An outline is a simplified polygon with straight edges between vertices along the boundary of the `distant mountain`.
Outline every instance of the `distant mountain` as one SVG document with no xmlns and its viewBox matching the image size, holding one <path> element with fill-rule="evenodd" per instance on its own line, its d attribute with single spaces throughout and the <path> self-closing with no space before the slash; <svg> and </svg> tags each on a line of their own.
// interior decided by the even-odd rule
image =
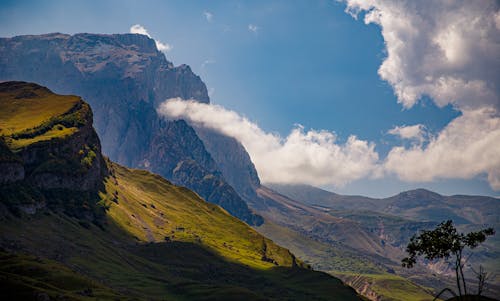
<svg viewBox="0 0 500 301">
<path fill-rule="evenodd" d="M 457 224 L 473 224 L 500 225 L 500 199 L 483 196 L 468 196 L 464 195 L 444 196 L 428 190 L 420 189 L 403 192 L 391 197 L 382 199 L 377 199 L 360 196 L 345 196 L 323 190 L 312 186 L 304 185 L 270 185 L 271 188 L 287 196 L 304 203 L 313 206 L 320 206 L 335 210 L 361 210 L 381 212 L 419 221 L 441 222 L 445 219 L 451 219 Z"/>
<path fill-rule="evenodd" d="M 405 270 L 400 267 L 400 261 L 405 255 L 404 250 L 412 235 L 424 229 L 431 229 L 444 220 L 452 219 L 461 231 L 467 232 L 490 226 L 500 230 L 500 199 L 481 196 L 443 196 L 434 192 L 422 189 L 403 192 L 385 199 L 377 199 L 360 196 L 344 196 L 307 185 L 276 185 L 269 185 L 285 198 L 295 200 L 317 219 L 325 214 L 343 221 L 334 228 L 325 230 L 301 226 L 299 233 L 325 244 L 307 256 L 302 256 L 305 251 L 300 248 L 310 248 L 310 243 L 305 247 L 282 240 L 280 231 L 270 231 L 265 229 L 261 232 L 299 254 L 315 267 L 323 265 L 322 270 L 330 270 L 336 275 L 357 288 L 360 293 L 368 282 L 376 286 L 381 281 L 387 282 L 387 276 L 382 277 L 379 275 L 397 274 L 425 286 L 438 288 L 445 286 L 453 270 L 447 264 L 425 264 L 413 270 Z M 495 296 L 500 292 L 500 267 L 497 262 L 500 255 L 500 237 L 496 235 L 486 241 L 485 245 L 475 250 L 474 255 L 469 259 L 466 276 L 473 284 L 475 277 L 470 267 L 477 268 L 481 263 L 492 275 L 488 295 Z M 342 263 L 348 262 L 353 257 L 359 257 L 370 263 L 358 268 L 351 264 L 350 269 L 344 269 Z M 333 247 L 336 251 L 337 263 L 333 265 L 324 265 L 332 251 L 324 251 Z M 299 225 L 304 222 L 305 218 L 297 216 L 292 224 Z M 330 242 L 327 237 L 337 235 L 335 242 L 341 242 L 341 245 Z M 274 217 L 272 220 L 293 229 L 290 224 L 283 223 Z M 351 277 L 348 272 L 358 272 L 362 277 Z M 338 229 L 343 222 L 346 231 Z M 317 209 L 321 214 L 313 212 Z"/>
<path fill-rule="evenodd" d="M 83 95 L 90 103 L 95 112 L 97 131 L 103 140 L 103 150 L 112 159 L 132 167 L 144 168 L 164 176 L 175 183 L 192 189 L 205 199 L 220 205 L 232 214 L 253 225 L 262 225 L 255 229 L 288 247 L 316 268 L 342 277 L 370 298 L 402 300 L 391 292 L 408 292 L 416 300 L 433 300 L 428 291 L 413 282 L 440 289 L 447 282 L 446 266 L 421 266 L 409 272 L 400 268 L 400 260 L 404 254 L 403 246 L 412 234 L 435 225 L 443 219 L 454 218 L 462 229 L 474 229 L 481 224 L 498 224 L 498 210 L 495 199 L 482 199 L 477 205 L 467 205 L 478 198 L 464 196 L 444 197 L 425 191 L 382 200 L 358 196 L 343 196 L 308 186 L 266 187 L 261 185 L 256 169 L 244 147 L 235 139 L 181 120 L 165 120 L 157 116 L 156 106 L 165 99 L 174 97 L 191 98 L 203 102 L 209 102 L 204 83 L 186 66 L 175 67 L 155 48 L 153 40 L 141 35 L 98 35 L 88 34 L 74 35 L 51 34 L 39 36 L 24 36 L 0 40 L 0 79 L 23 79 L 36 80 L 60 92 Z M 490 270 L 500 270 L 494 261 L 498 256 L 498 241 L 496 237 L 474 259 L 488 261 Z M 64 74 L 63 78 L 57 77 L 55 73 Z M 17 175 L 15 167 L 11 173 Z"/>
<path fill-rule="evenodd" d="M 195 193 L 185 188 L 176 186 L 158 175 L 142 170 L 129 169 L 103 158 L 100 152 L 100 144 L 92 125 L 92 110 L 80 97 L 57 95 L 38 85 L 18 82 L 0 83 L 0 166 L 13 172 L 1 173 L 0 194 L 0 289 L 4 299 L 17 300 L 293 300 L 360 300 L 354 290 L 332 276 L 312 270 L 291 253 L 260 234 L 216 205 L 206 202 Z"/>
<path fill-rule="evenodd" d="M 80 95 L 89 102 L 95 114 L 94 119 L 97 131 L 102 142 L 103 152 L 113 160 L 130 167 L 143 168 L 159 173 L 175 183 L 192 189 L 209 201 L 221 205 L 232 214 L 251 224 L 262 224 L 262 218 L 252 213 L 237 191 L 233 189 L 191 126 L 184 122 L 166 121 L 156 113 L 157 106 L 167 99 L 177 97 L 194 100 L 205 103 L 209 102 L 206 86 L 186 65 L 173 66 L 156 47 L 154 41 L 146 36 L 135 34 L 80 34 L 70 35 L 55 33 L 43 35 L 21 36 L 10 38 L 0 38 L 0 80 L 19 80 L 36 82 L 49 87 L 59 93 Z"/>
</svg>

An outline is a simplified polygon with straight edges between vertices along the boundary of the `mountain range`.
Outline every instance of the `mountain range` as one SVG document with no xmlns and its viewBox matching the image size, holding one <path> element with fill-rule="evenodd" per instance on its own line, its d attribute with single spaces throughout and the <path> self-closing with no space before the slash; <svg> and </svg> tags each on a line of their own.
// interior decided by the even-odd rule
<svg viewBox="0 0 500 301">
<path fill-rule="evenodd" d="M 2 131 L 0 166 L 13 171 L 2 175 L 0 190 L 0 285 L 3 297 L 12 300 L 85 300 L 96 299 L 117 300 L 291 300 L 360 300 L 354 290 L 328 274 L 314 271 L 291 253 L 260 234 L 218 206 L 207 202 L 188 189 L 174 185 L 160 176 L 146 171 L 126 168 L 101 156 L 100 142 L 92 126 L 92 112 L 88 104 L 79 97 L 58 95 L 36 84 L 21 82 L 0 82 L 0 127 Z"/>
<path fill-rule="evenodd" d="M 0 39 L 0 80 L 20 80 L 39 83 L 58 93 L 80 95 L 93 107 L 96 131 L 103 142 L 103 152 L 113 160 L 127 166 L 146 169 L 160 174 L 175 183 L 193 189 L 205 199 L 220 205 L 229 212 L 250 224 L 262 224 L 262 218 L 252 213 L 246 204 L 226 180 L 193 128 L 183 121 L 165 120 L 156 113 L 157 106 L 165 100 L 178 97 L 208 103 L 209 99 L 205 85 L 186 64 L 174 67 L 156 47 L 154 40 L 140 34 L 120 34 L 110 35 L 84 34 L 68 35 L 56 33 L 36 36 L 23 36 Z M 235 143 L 229 138 L 218 135 L 220 139 Z"/>
<path fill-rule="evenodd" d="M 444 197 L 426 190 L 408 191 L 387 199 L 375 199 L 359 196 L 343 196 L 309 186 L 299 185 L 263 185 L 246 149 L 235 139 L 182 120 L 167 120 L 155 111 L 164 100 L 178 98 L 206 103 L 210 102 L 205 84 L 185 65 L 175 66 L 156 48 L 154 40 L 139 34 L 80 34 L 70 35 L 55 33 L 43 35 L 0 38 L 0 81 L 19 80 L 39 83 L 58 93 L 79 95 L 89 103 L 93 111 L 96 131 L 102 142 L 102 151 L 110 160 L 131 168 L 145 169 L 158 174 L 175 184 L 191 189 L 206 201 L 220 206 L 267 237 L 290 250 L 314 268 L 340 277 L 372 300 L 432 300 L 431 293 L 449 283 L 447 265 L 422 263 L 412 271 L 401 269 L 400 261 L 404 254 L 404 247 L 411 236 L 421 230 L 433 227 L 442 220 L 453 219 L 464 231 L 485 225 L 498 226 L 499 200 L 494 198 L 467 196 Z M 500 292 L 498 273 L 499 242 L 496 237 L 482 248 L 472 263 L 486 262 L 486 266 L 497 275 L 490 287 L 490 295 Z M 125 178 L 137 176 L 136 171 L 107 162 L 108 170 L 122 170 Z M 131 233 L 152 228 L 143 219 L 129 228 Z M 8 162 L 9 178 L 23 173 L 12 160 Z M 146 234 L 133 234 L 141 241 L 158 241 L 155 233 Z M 142 207 L 130 207 L 131 211 L 149 207 L 147 203 L 143 203 Z"/>
</svg>

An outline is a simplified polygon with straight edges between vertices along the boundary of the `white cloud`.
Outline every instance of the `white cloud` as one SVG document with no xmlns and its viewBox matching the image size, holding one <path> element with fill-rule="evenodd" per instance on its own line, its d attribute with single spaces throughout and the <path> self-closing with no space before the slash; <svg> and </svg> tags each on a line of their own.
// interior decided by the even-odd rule
<svg viewBox="0 0 500 301">
<path fill-rule="evenodd" d="M 251 24 L 248 25 L 248 30 L 254 33 L 257 33 L 260 28 L 257 25 Z"/>
<path fill-rule="evenodd" d="M 378 71 L 381 78 L 388 81 L 393 87 L 399 102 L 408 108 L 414 105 L 422 95 L 428 95 L 439 105 L 453 104 L 461 108 L 475 108 L 486 105 L 500 108 L 498 80 L 500 76 L 500 60 L 498 54 L 500 50 L 500 32 L 498 27 L 499 3 L 493 0 L 432 1 L 390 0 L 386 1 L 370 0 L 344 0 L 347 4 L 346 11 L 355 16 L 365 11 L 364 20 L 366 24 L 373 23 L 380 26 L 387 50 L 387 56 Z"/>
<path fill-rule="evenodd" d="M 206 19 L 208 22 L 212 22 L 213 18 L 213 13 L 212 13 L 208 11 L 204 11 L 203 14 Z"/>
<path fill-rule="evenodd" d="M 416 124 L 418 125 L 408 126 L 397 126 L 393 128 L 388 131 L 389 134 L 398 136 L 403 139 L 414 140 L 419 141 L 417 142 L 423 143 L 425 139 L 426 132 L 425 130 L 425 126 L 421 124 Z"/>
<path fill-rule="evenodd" d="M 158 112 L 166 117 L 175 119 L 180 118 L 207 128 L 213 129 L 221 133 L 234 138 L 241 142 L 249 153 L 263 182 L 290 183 L 306 183 L 314 185 L 322 185 L 329 184 L 341 186 L 351 181 L 368 176 L 377 170 L 378 155 L 374 150 L 374 144 L 358 139 L 354 136 L 350 136 L 345 143 L 338 143 L 334 133 L 326 131 L 305 130 L 299 125 L 292 129 L 289 135 L 285 139 L 274 133 L 266 133 L 257 125 L 233 111 L 227 110 L 220 106 L 199 103 L 192 101 L 184 101 L 180 99 L 171 99 L 160 105 Z"/>
<path fill-rule="evenodd" d="M 130 33 L 146 35 L 147 36 L 150 38 L 152 38 L 151 36 L 146 29 L 146 28 L 139 24 L 136 24 L 130 27 Z M 159 51 L 166 52 L 170 51 L 172 48 L 172 46 L 166 43 L 162 43 L 161 41 L 154 39 L 155 41 L 156 46 Z"/>
<path fill-rule="evenodd" d="M 500 190 L 500 118 L 493 109 L 478 109 L 465 111 L 462 115 L 453 120 L 437 137 L 431 139 L 426 147 L 415 146 L 408 149 L 401 147 L 395 147 L 388 154 L 384 166 L 387 171 L 394 172 L 402 179 L 408 181 L 431 181 L 437 178 L 471 178 L 482 173 L 487 173 L 489 182 L 493 189 Z"/>
<path fill-rule="evenodd" d="M 407 108 L 414 106 L 422 96 L 430 96 L 437 105 L 442 106 L 451 104 L 462 113 L 426 144 L 413 145 L 409 148 L 395 147 L 389 153 L 384 163 L 385 171 L 397 174 L 401 179 L 409 181 L 431 181 L 437 178 L 461 178 L 466 179 L 486 173 L 491 187 L 500 191 L 500 102 L 499 98 L 500 58 L 500 3 L 492 0 L 460 1 L 343 0 L 347 5 L 346 11 L 355 17 L 363 13 L 365 24 L 373 23 L 379 25 L 386 45 L 387 55 L 378 71 L 380 77 L 390 83 L 400 103 Z M 417 137 L 423 135 L 420 127 L 395 127 L 389 131 L 404 138 Z"/>
</svg>

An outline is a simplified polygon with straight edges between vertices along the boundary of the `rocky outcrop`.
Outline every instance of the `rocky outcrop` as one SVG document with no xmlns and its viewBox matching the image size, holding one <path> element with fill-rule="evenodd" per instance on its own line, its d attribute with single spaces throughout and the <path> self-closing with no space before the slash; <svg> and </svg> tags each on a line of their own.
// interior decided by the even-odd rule
<svg viewBox="0 0 500 301">
<path fill-rule="evenodd" d="M 199 193 L 201 197 L 208 201 L 219 205 L 224 208 L 230 213 L 251 224 L 256 225 L 261 225 L 263 222 L 263 218 L 250 212 L 247 206 L 241 206 L 241 204 L 246 204 L 232 187 L 226 183 L 220 175 L 214 174 L 208 172 L 194 160 L 186 160 L 178 163 L 172 174 L 172 179 L 174 183 L 185 183 L 187 187 Z"/>
<path fill-rule="evenodd" d="M 198 165 L 209 173 L 219 173 L 216 162 L 212 158 L 205 148 L 204 144 L 198 137 L 193 129 L 183 120 L 167 121 L 163 120 L 159 120 L 158 125 L 158 129 L 156 133 L 152 138 L 150 142 L 150 148 L 145 154 L 144 161 L 140 163 L 144 167 L 154 172 L 165 176 L 170 179 L 178 163 L 187 160 L 194 160 Z M 181 181 L 179 184 L 183 184 Z"/>
<path fill-rule="evenodd" d="M 200 178 L 195 177 L 201 173 L 195 172 L 189 173 L 194 178 L 177 177 L 174 183 L 194 189 L 201 195 L 212 195 L 211 201 L 221 205 L 229 212 L 242 212 L 234 215 L 252 224 L 248 217 L 253 215 L 247 205 L 226 181 L 219 168 L 191 127 L 186 123 L 163 120 L 155 111 L 159 104 L 169 98 L 193 99 L 200 102 L 208 103 L 209 99 L 206 87 L 199 77 L 186 65 L 175 66 L 157 49 L 153 40 L 144 35 L 132 34 L 103 35 L 99 34 L 82 34 L 70 35 L 54 33 L 35 36 L 22 36 L 0 39 L 0 80 L 21 80 L 37 82 L 59 93 L 80 95 L 92 106 L 96 130 L 101 139 L 103 152 L 112 160 L 127 166 L 150 169 L 173 181 L 173 169 L 181 162 L 193 159 L 206 173 Z M 225 185 L 220 186 L 202 185 L 206 174 L 214 176 Z M 38 184 L 48 186 L 65 184 L 45 177 Z M 218 187 L 218 192 L 198 189 L 214 189 Z M 225 193 L 221 193 L 222 189 L 230 189 Z M 217 200 L 215 196 L 225 198 Z"/>
<path fill-rule="evenodd" d="M 144 35 L 132 34 L 103 35 L 95 34 L 82 34 L 70 35 L 56 33 L 38 36 L 23 36 L 0 39 L 0 80 L 21 80 L 39 83 L 60 94 L 73 94 L 81 96 L 92 105 L 95 116 L 95 126 L 103 144 L 103 151 L 113 160 L 133 167 L 139 159 L 135 156 L 144 152 L 148 147 L 148 134 L 153 133 L 153 121 L 158 118 L 154 109 L 159 103 L 169 98 L 177 97 L 205 102 L 209 101 L 205 85 L 186 65 L 174 67 L 156 47 L 153 40 Z"/>
<path fill-rule="evenodd" d="M 102 182 L 103 178 L 107 174 L 106 165 L 102 157 L 100 143 L 97 135 L 92 126 L 92 112 L 88 104 L 79 99 L 70 110 L 59 116 L 50 116 L 50 125 L 42 124 L 23 134 L 16 134 L 21 137 L 26 136 L 33 138 L 33 142 L 17 148 L 15 154 L 11 151 L 4 141 L 0 142 L 4 159 L 1 161 L 3 183 L 14 182 L 23 180 L 35 187 L 42 189 L 67 189 L 79 191 L 85 191 L 96 190 Z M 17 102 L 28 101 L 34 98 L 53 94 L 35 84 L 20 82 L 5 82 L 0 84 L 0 101 L 9 101 L 3 98 L 8 96 L 3 92 L 15 93 L 16 89 L 21 92 L 14 96 Z M 75 128 L 74 133 L 63 137 L 55 137 L 51 139 L 36 139 L 38 135 L 42 136 L 55 125 L 72 123 Z M 6 136 L 7 140 L 13 137 Z M 26 92 L 30 92 L 29 97 Z"/>
<path fill-rule="evenodd" d="M 1 169 L 0 178 L 0 185 L 20 181 L 24 179 L 25 175 L 24 167 L 20 158 L 12 153 L 4 141 L 3 137 L 0 137 L 0 171 Z"/>
<path fill-rule="evenodd" d="M 151 149 L 147 152 L 148 156 L 141 163 L 142 167 L 164 176 L 171 180 L 175 184 L 183 186 L 195 191 L 202 197 L 209 202 L 217 204 L 224 208 L 230 213 L 251 224 L 261 225 L 262 219 L 251 212 L 245 202 L 235 190 L 232 186 L 228 184 L 218 169 L 218 166 L 194 130 L 183 120 L 168 121 L 160 120 L 158 125 L 159 131 L 152 139 L 150 145 Z"/>
<path fill-rule="evenodd" d="M 213 130 L 195 126 L 196 132 L 215 161 L 227 182 L 242 196 L 250 202 L 257 198 L 256 189 L 260 187 L 260 181 L 254 165 L 248 153 L 241 143 L 235 139 L 221 134 Z"/>
<path fill-rule="evenodd" d="M 24 169 L 22 164 L 18 162 L 0 162 L 0 170 L 2 170 L 2 173 L 0 175 L 0 184 L 17 182 L 18 181 L 23 180 L 25 175 L 24 173 Z"/>
<path fill-rule="evenodd" d="M 0 108 L 3 113 L 0 117 L 0 130 L 2 134 L 0 144 L 0 166 L 1 170 L 0 193 L 0 207 L 5 208 L 17 216 L 24 214 L 31 215 L 47 207 L 55 211 L 61 211 L 70 216 L 90 221 L 101 227 L 104 220 L 104 209 L 99 203 L 99 190 L 103 188 L 105 178 L 108 174 L 107 164 L 102 156 L 100 143 L 97 134 L 92 126 L 92 112 L 89 105 L 79 97 L 56 95 L 44 87 L 24 82 L 2 82 L 0 86 Z"/>
</svg>

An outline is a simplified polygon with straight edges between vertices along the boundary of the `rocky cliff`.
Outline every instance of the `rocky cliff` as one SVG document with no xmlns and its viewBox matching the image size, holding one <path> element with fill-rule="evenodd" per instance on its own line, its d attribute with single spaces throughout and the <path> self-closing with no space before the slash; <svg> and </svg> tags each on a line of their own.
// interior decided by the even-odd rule
<svg viewBox="0 0 500 301">
<path fill-rule="evenodd" d="M 80 202 L 80 196 L 96 195 L 107 173 L 106 165 L 102 156 L 100 143 L 97 135 L 92 126 L 92 112 L 89 105 L 79 97 L 57 95 L 45 88 L 35 84 L 20 82 L 0 82 L 0 152 L 0 165 L 2 169 L 1 183 L 3 187 L 0 195 L 0 199 L 11 207 L 30 212 L 44 206 L 48 195 L 57 196 L 53 198 L 64 203 L 64 208 L 71 213 L 88 215 L 92 218 L 92 213 L 78 207 L 86 207 L 91 211 L 95 210 L 94 204 Z M 40 197 L 33 198 L 33 194 Z"/>
<path fill-rule="evenodd" d="M 92 113 L 89 106 L 80 98 L 72 96 L 61 97 L 52 93 L 48 90 L 35 84 L 20 82 L 5 82 L 0 84 L 0 122 L 2 137 L 2 164 L 9 163 L 14 165 L 12 171 L 4 174 L 5 182 L 27 181 L 31 184 L 42 189 L 56 189 L 89 190 L 96 189 L 106 173 L 106 169 L 101 153 L 100 142 L 92 126 Z M 59 114 L 55 111 L 49 113 L 45 120 L 29 122 L 21 122 L 11 116 L 18 111 L 13 106 L 22 106 L 22 110 L 25 115 L 36 114 L 36 108 L 38 103 L 49 106 L 68 107 L 67 111 L 63 111 Z"/>
<path fill-rule="evenodd" d="M 360 300 L 354 290 L 335 278 L 312 270 L 289 251 L 279 246 L 221 208 L 202 199 L 191 190 L 174 185 L 160 176 L 144 170 L 130 169 L 102 158 L 98 134 L 92 129 L 92 110 L 80 97 L 69 95 L 58 95 L 43 87 L 25 82 L 0 83 L 0 164 L 22 169 L 22 173 L 1 171 L 0 196 L 0 288 L 4 300 L 269 300 Z M 208 168 L 214 164 L 210 157 L 206 157 L 206 163 L 202 160 L 194 166 L 188 166 L 193 161 L 183 160 L 174 169 L 173 177 L 188 175 L 187 180 L 194 179 L 189 173 L 198 172 L 201 164 Z M 186 123 L 179 121 L 174 123 L 182 130 Z M 215 189 L 215 193 L 228 193 L 229 189 Z M 207 174 L 205 183 L 211 185 L 211 176 Z M 218 181 L 220 188 L 226 185 Z"/>
<path fill-rule="evenodd" d="M 245 202 L 226 181 L 223 173 L 192 128 L 186 123 L 162 120 L 155 111 L 158 104 L 170 98 L 178 97 L 208 103 L 209 99 L 205 85 L 186 65 L 175 66 L 165 58 L 164 54 L 157 50 L 154 41 L 146 36 L 135 34 L 116 34 L 112 35 L 86 34 L 69 35 L 57 33 L 32 36 L 22 36 L 0 39 L 0 80 L 21 80 L 37 82 L 59 93 L 80 95 L 89 102 L 94 112 L 95 127 L 101 139 L 103 152 L 116 162 L 132 167 L 144 168 L 159 173 L 178 184 L 193 189 L 203 197 L 211 196 L 210 201 L 221 205 L 229 212 L 250 223 L 260 220 L 248 208 Z M 185 160 L 193 160 L 198 164 L 196 172 L 189 172 L 174 178 L 174 169 Z M 206 178 L 212 178 L 217 180 L 207 186 Z"/>
<path fill-rule="evenodd" d="M 227 182 L 242 196 L 250 203 L 254 202 L 257 197 L 256 191 L 260 186 L 260 180 L 254 165 L 248 153 L 241 143 L 232 137 L 225 136 L 213 130 L 195 126 L 196 132 L 215 161 Z"/>
</svg>

